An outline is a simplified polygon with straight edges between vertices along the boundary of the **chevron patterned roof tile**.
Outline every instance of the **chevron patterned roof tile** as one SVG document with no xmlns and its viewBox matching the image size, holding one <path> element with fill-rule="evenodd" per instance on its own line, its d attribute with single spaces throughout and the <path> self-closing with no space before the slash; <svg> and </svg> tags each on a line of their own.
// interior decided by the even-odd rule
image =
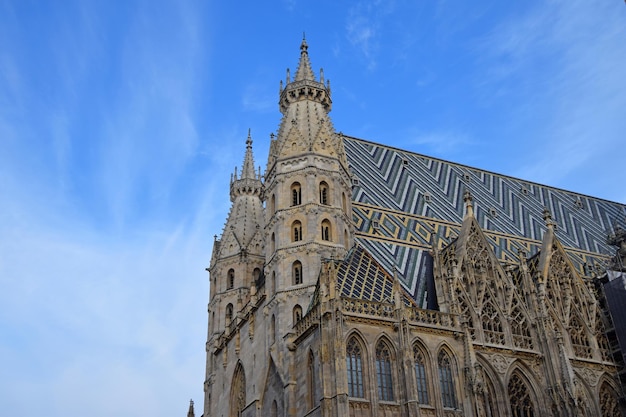
<svg viewBox="0 0 626 417">
<path fill-rule="evenodd" d="M 477 220 L 490 238 L 497 256 L 504 261 L 515 261 L 517 249 L 522 248 L 531 254 L 536 252 L 545 229 L 542 213 L 545 206 L 552 212 L 558 225 L 557 236 L 566 248 L 575 265 L 582 271 L 585 262 L 601 261 L 614 252 L 606 242 L 606 236 L 615 221 L 626 229 L 626 205 L 609 201 L 453 163 L 344 135 L 344 144 L 352 173 L 360 182 L 353 188 L 354 215 L 358 241 L 389 271 L 395 266 L 404 286 L 419 303 L 425 288 L 425 283 L 419 281 L 421 264 L 424 252 L 429 246 L 432 232 L 443 244 L 455 237 L 463 217 L 463 192 L 467 189 L 472 192 Z M 378 222 L 378 230 L 373 230 L 373 221 Z"/>
</svg>

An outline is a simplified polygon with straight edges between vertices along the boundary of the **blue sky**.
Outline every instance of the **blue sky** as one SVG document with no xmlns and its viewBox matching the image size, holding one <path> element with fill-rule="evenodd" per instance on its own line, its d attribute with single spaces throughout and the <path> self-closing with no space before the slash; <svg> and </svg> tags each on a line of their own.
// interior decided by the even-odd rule
<svg viewBox="0 0 626 417">
<path fill-rule="evenodd" d="M 0 407 L 4 416 L 185 416 L 189 398 L 195 399 L 197 416 L 201 414 L 208 293 L 208 267 L 214 234 L 220 235 L 229 208 L 228 185 L 231 171 L 242 162 L 248 128 L 252 129 L 256 164 L 265 168 L 269 136 L 279 125 L 278 89 L 288 67 L 295 72 L 304 31 L 314 69 L 324 68 L 325 77 L 331 80 L 334 128 L 346 134 L 626 204 L 624 165 L 626 126 L 626 6 L 622 0 L 482 1 L 277 1 L 273 2 L 139 1 L 0 1 Z"/>
</svg>

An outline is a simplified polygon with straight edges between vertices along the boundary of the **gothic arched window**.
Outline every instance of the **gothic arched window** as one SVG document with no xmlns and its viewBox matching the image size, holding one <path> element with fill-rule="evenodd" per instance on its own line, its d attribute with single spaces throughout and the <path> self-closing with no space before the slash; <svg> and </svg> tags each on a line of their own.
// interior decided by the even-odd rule
<svg viewBox="0 0 626 417">
<path fill-rule="evenodd" d="M 277 407 L 277 402 L 274 400 L 271 407 L 270 413 L 270 417 L 276 417 L 278 416 Z"/>
<path fill-rule="evenodd" d="M 456 408 L 456 400 L 455 387 L 453 373 L 453 366 L 452 361 L 448 353 L 444 351 L 441 351 L 438 356 L 438 364 L 441 393 L 444 407 L 451 408 Z"/>
<path fill-rule="evenodd" d="M 296 182 L 291 185 L 291 206 L 295 206 L 300 205 L 302 200 L 301 197 L 301 187 L 300 183 Z"/>
<path fill-rule="evenodd" d="M 615 392 L 609 385 L 608 383 L 604 382 L 601 387 L 599 392 L 600 404 L 601 415 L 604 417 L 620 417 L 622 416 Z"/>
<path fill-rule="evenodd" d="M 270 246 L 271 252 L 274 252 L 275 250 L 275 235 L 276 234 L 272 233 L 271 238 L 271 242 Z"/>
<path fill-rule="evenodd" d="M 350 397 L 364 398 L 363 373 L 362 351 L 359 343 L 355 337 L 351 337 L 346 346 L 346 358 L 348 387 L 348 393 Z"/>
<path fill-rule="evenodd" d="M 321 182 L 319 186 L 319 190 L 320 204 L 327 205 L 329 204 L 329 187 L 327 183 L 325 182 Z"/>
<path fill-rule="evenodd" d="M 261 271 L 259 268 L 255 268 L 253 271 L 253 280 L 255 284 L 256 285 L 261 275 Z"/>
<path fill-rule="evenodd" d="M 229 326 L 232 320 L 233 316 L 233 305 L 230 303 L 229 303 L 226 308 L 225 316 L 226 322 L 226 326 Z"/>
<path fill-rule="evenodd" d="M 321 228 L 322 240 L 329 241 L 333 240 L 332 239 L 331 232 L 331 224 L 329 220 L 325 219 L 326 220 L 323 220 L 321 224 Z"/>
<path fill-rule="evenodd" d="M 300 221 L 294 221 L 292 224 L 292 241 L 296 242 L 297 241 L 301 241 L 303 237 L 302 234 L 302 225 Z"/>
<path fill-rule="evenodd" d="M 295 285 L 302 284 L 303 280 L 302 269 L 302 263 L 299 261 L 295 261 L 292 265 L 292 278 L 293 285 Z"/>
<path fill-rule="evenodd" d="M 346 196 L 345 193 L 342 193 L 342 208 L 345 213 L 347 210 Z"/>
<path fill-rule="evenodd" d="M 233 289 L 234 287 L 234 282 L 235 274 L 234 269 L 229 269 L 227 275 L 227 289 Z"/>
<path fill-rule="evenodd" d="M 271 198 L 270 199 L 270 216 L 274 214 L 276 205 L 275 203 L 276 197 L 275 199 L 275 194 L 272 194 Z"/>
<path fill-rule="evenodd" d="M 527 386 L 522 377 L 515 372 L 508 383 L 508 393 L 511 409 L 511 413 L 512 417 L 534 417 L 534 406 Z"/>
<path fill-rule="evenodd" d="M 294 325 L 302 319 L 302 307 L 301 309 L 300 305 L 296 305 L 293 310 L 293 321 Z"/>
<path fill-rule="evenodd" d="M 429 404 L 428 383 L 428 378 L 426 368 L 426 363 L 425 356 L 422 350 L 417 344 L 414 344 L 413 349 L 414 360 L 414 364 L 418 397 L 418 402 L 421 404 Z"/>
<path fill-rule="evenodd" d="M 346 247 L 348 247 L 349 242 L 347 230 L 344 230 L 344 242 L 343 242 Z"/>
<path fill-rule="evenodd" d="M 272 271 L 271 283 L 271 287 L 270 289 L 272 294 L 276 292 L 276 272 L 274 271 Z"/>
<path fill-rule="evenodd" d="M 394 401 L 391 361 L 391 353 L 387 344 L 381 341 L 376 345 L 376 368 L 378 391 L 379 399 L 385 401 Z"/>
<path fill-rule="evenodd" d="M 240 417 L 246 405 L 246 387 L 245 374 L 243 368 L 240 363 L 238 363 L 234 373 L 231 387 L 231 391 L 230 408 L 232 417 Z"/>
<path fill-rule="evenodd" d="M 272 315 L 270 323 L 270 345 L 274 344 L 276 339 L 276 322 L 275 315 Z"/>
</svg>

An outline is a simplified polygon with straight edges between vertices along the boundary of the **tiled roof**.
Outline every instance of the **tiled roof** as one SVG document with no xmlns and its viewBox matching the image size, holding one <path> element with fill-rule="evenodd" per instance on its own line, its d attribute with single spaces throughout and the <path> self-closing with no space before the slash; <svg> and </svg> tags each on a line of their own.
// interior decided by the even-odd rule
<svg viewBox="0 0 626 417">
<path fill-rule="evenodd" d="M 353 188 L 353 211 L 357 240 L 389 274 L 394 268 L 404 287 L 421 306 L 426 306 L 430 258 L 427 252 L 433 243 L 442 248 L 458 235 L 463 216 L 463 192 L 468 189 L 473 196 L 475 216 L 499 259 L 504 262 L 514 262 L 520 249 L 531 255 L 539 250 L 545 224 L 542 215 L 544 208 L 548 208 L 557 223 L 557 236 L 580 272 L 598 263 L 603 263 L 615 250 L 606 243 L 606 237 L 615 222 L 625 228 L 626 205 L 526 181 L 350 137 L 344 136 L 344 145 L 353 176 L 357 181 Z"/>
</svg>

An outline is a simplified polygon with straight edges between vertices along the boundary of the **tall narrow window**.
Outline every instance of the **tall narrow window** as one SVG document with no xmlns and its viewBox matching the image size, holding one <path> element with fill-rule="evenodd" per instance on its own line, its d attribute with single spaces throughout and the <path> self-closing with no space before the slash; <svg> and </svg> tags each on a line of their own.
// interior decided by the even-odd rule
<svg viewBox="0 0 626 417">
<path fill-rule="evenodd" d="M 270 289 L 272 294 L 276 292 L 276 272 L 274 271 L 272 271 L 271 283 L 271 287 Z"/>
<path fill-rule="evenodd" d="M 326 219 L 322 221 L 321 228 L 322 240 L 328 241 L 332 240 L 331 231 L 331 226 L 330 222 Z"/>
<path fill-rule="evenodd" d="M 272 404 L 270 413 L 270 417 L 276 417 L 278 416 L 277 407 L 277 402 L 274 400 Z"/>
<path fill-rule="evenodd" d="M 534 417 L 534 407 L 527 386 L 522 378 L 516 373 L 511 378 L 508 385 L 508 392 L 511 409 L 511 415 L 514 417 Z"/>
<path fill-rule="evenodd" d="M 255 284 L 256 286 L 261 275 L 261 271 L 259 268 L 255 268 L 253 271 L 253 280 Z"/>
<path fill-rule="evenodd" d="M 414 345 L 413 348 L 414 360 L 414 364 L 416 377 L 416 381 L 418 397 L 418 402 L 421 404 L 429 404 L 428 381 L 425 364 L 425 356 L 421 350 L 418 345 Z"/>
<path fill-rule="evenodd" d="M 342 193 L 342 208 L 345 213 L 347 210 L 347 206 L 346 197 L 345 193 Z"/>
<path fill-rule="evenodd" d="M 300 183 L 296 182 L 291 185 L 291 194 L 292 198 L 291 202 L 291 206 L 296 206 L 301 204 L 301 187 Z"/>
<path fill-rule="evenodd" d="M 275 194 L 272 194 L 270 201 L 270 215 L 273 215 L 275 211 L 275 207 L 276 207 L 275 203 L 276 197 L 275 199 Z"/>
<path fill-rule="evenodd" d="M 329 204 L 329 188 L 327 183 L 325 182 L 321 182 L 319 188 L 319 190 L 320 204 L 327 205 Z"/>
<path fill-rule="evenodd" d="M 292 224 L 292 241 L 296 242 L 297 241 L 301 241 L 302 239 L 302 225 L 300 221 L 294 221 Z"/>
<path fill-rule="evenodd" d="M 275 235 L 276 234 L 272 233 L 271 238 L 271 243 L 270 247 L 272 254 L 275 250 Z"/>
<path fill-rule="evenodd" d="M 225 326 L 229 326 L 232 320 L 233 316 L 233 305 L 229 303 L 226 308 L 225 318 L 226 320 Z"/>
<path fill-rule="evenodd" d="M 234 288 L 234 278 L 235 274 L 234 269 L 229 269 L 228 273 L 227 274 L 227 289 L 231 289 Z"/>
<path fill-rule="evenodd" d="M 272 315 L 270 325 L 270 345 L 272 345 L 275 343 L 276 337 L 276 322 L 275 317 L 276 316 Z"/>
<path fill-rule="evenodd" d="M 394 401 L 393 390 L 393 386 L 391 364 L 391 354 L 388 345 L 382 341 L 377 344 L 376 351 L 376 367 L 378 391 L 379 399 L 385 401 Z"/>
<path fill-rule="evenodd" d="M 232 417 L 240 417 L 246 405 L 246 386 L 245 375 L 244 370 L 240 363 L 238 363 L 234 373 L 232 382 L 231 387 L 230 404 L 231 414 Z"/>
<path fill-rule="evenodd" d="M 350 397 L 364 398 L 363 378 L 362 355 L 361 347 L 355 337 L 352 337 L 348 342 L 346 348 L 346 361 L 347 369 L 348 389 L 348 393 Z"/>
<path fill-rule="evenodd" d="M 439 380 L 440 378 L 441 393 L 444 407 L 451 408 L 456 408 L 456 403 L 455 388 L 452 370 L 452 362 L 450 356 L 445 351 L 441 351 L 438 356 Z"/>
<path fill-rule="evenodd" d="M 293 310 L 293 321 L 294 325 L 302 319 L 302 307 L 301 309 L 300 305 L 296 305 Z"/>
<path fill-rule="evenodd" d="M 302 265 L 300 261 L 296 261 L 292 264 L 292 268 L 293 284 L 296 285 L 300 284 L 303 282 L 302 277 Z"/>
<path fill-rule="evenodd" d="M 308 410 L 312 409 L 314 405 L 315 392 L 314 363 L 314 356 L 312 351 L 309 351 L 307 367 L 307 400 Z"/>
</svg>

